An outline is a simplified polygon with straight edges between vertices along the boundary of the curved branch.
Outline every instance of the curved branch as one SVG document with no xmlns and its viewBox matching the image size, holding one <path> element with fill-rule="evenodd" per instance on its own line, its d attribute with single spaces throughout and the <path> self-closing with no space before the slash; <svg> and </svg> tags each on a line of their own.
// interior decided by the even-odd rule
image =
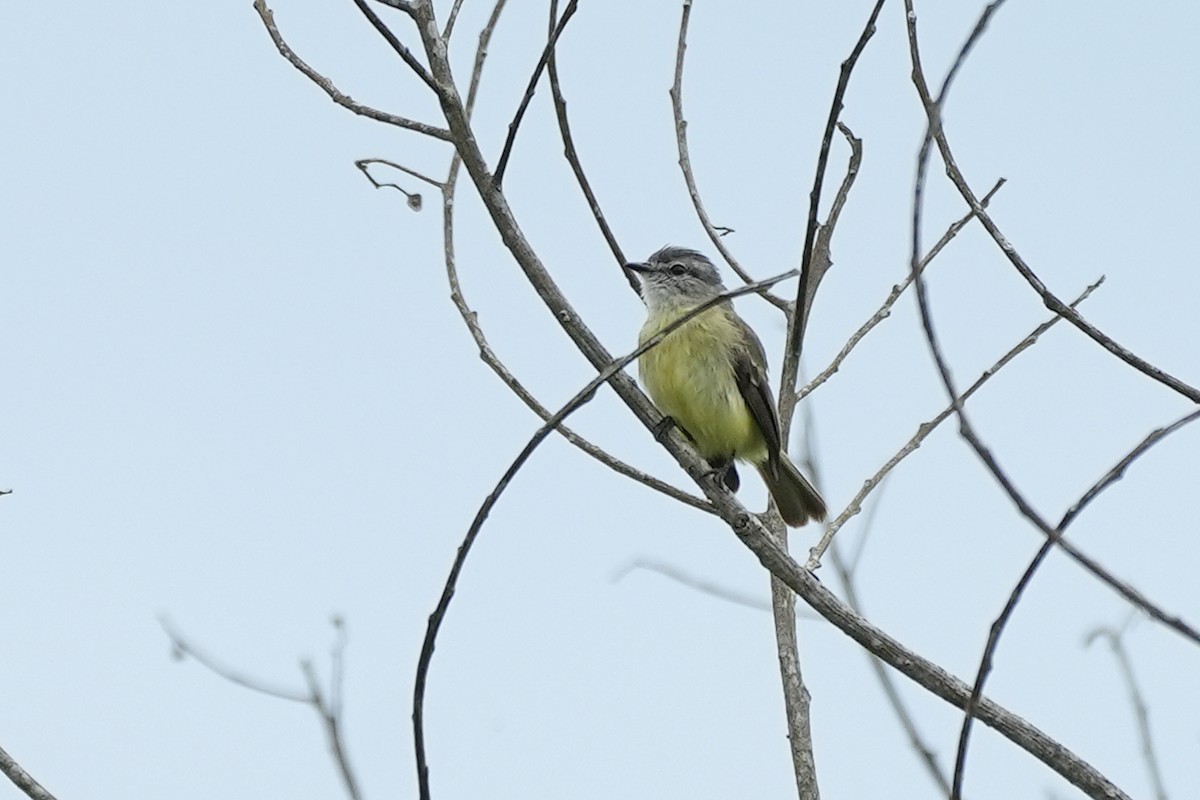
<svg viewBox="0 0 1200 800">
<path fill-rule="evenodd" d="M 944 133 L 940 111 L 948 85 L 961 64 L 965 53 L 991 15 L 1005 0 L 997 0 L 987 7 L 970 39 L 949 73 L 937 100 L 931 96 L 922 73 L 914 66 L 913 80 L 926 113 L 929 131 L 938 148 L 949 178 L 985 229 L 1010 262 L 1042 299 L 1046 307 L 1063 317 L 1110 353 L 1136 370 L 1195 402 L 1200 403 L 1200 390 L 1186 383 L 1138 356 L 1101 331 L 1064 303 L 1046 287 L 1005 236 L 976 197 L 957 165 Z M 917 59 L 914 34 L 910 34 L 910 50 Z M 909 29 L 915 32 L 915 13 L 910 11 Z M 911 8 L 911 0 L 906 0 L 906 8 Z"/>
<path fill-rule="evenodd" d="M 433 80 L 425 66 L 420 63 L 411 52 L 395 35 L 364 0 L 352 0 L 358 9 L 390 46 L 419 78 L 431 89 L 436 90 Z M 412 6 L 396 6 L 412 16 Z"/>
<path fill-rule="evenodd" d="M 976 703 L 992 670 L 995 653 L 998 649 L 1000 639 L 1025 591 L 1053 547 L 1063 542 L 1062 537 L 1066 530 L 1078 516 L 1096 497 L 1121 478 L 1129 466 L 1156 443 L 1200 417 L 1200 410 L 1196 410 L 1165 427 L 1157 429 L 1148 435 L 1088 490 L 1064 515 L 1055 529 L 1055 536 L 1048 537 L 1028 565 L 1012 591 L 1002 611 L 990 626 L 989 634 L 977 671 L 970 704 L 961 726 L 956 758 L 955 785 L 961 792 L 961 776 L 964 769 L 971 724 L 970 707 Z"/>
<path fill-rule="evenodd" d="M 818 285 L 832 265 L 831 248 L 832 237 L 842 210 L 861 166 L 862 154 L 861 142 L 848 127 L 839 122 L 838 127 L 847 140 L 851 150 L 845 175 L 833 202 L 826 223 L 820 227 L 814 247 L 813 266 L 810 270 L 810 290 L 804 297 L 806 315 L 813 300 Z M 781 439 L 788 442 L 795 409 L 803 395 L 792 390 L 798 379 L 799 360 L 788 358 L 785 351 L 778 402 L 781 425 Z"/>
<path fill-rule="evenodd" d="M 725 245 L 723 237 L 712 223 L 702 202 L 691 165 L 687 137 L 687 123 L 683 116 L 682 97 L 682 85 L 688 28 L 693 0 L 684 0 L 683 5 L 677 46 L 673 85 L 670 90 L 678 153 L 678 161 L 697 216 L 710 240 L 730 267 L 744 283 L 750 283 L 753 279 Z M 761 295 L 773 305 L 787 313 L 789 309 L 789 302 L 769 292 L 765 292 Z"/>
<path fill-rule="evenodd" d="M 1155 750 L 1149 722 L 1149 711 L 1133 670 L 1132 660 L 1123 640 L 1125 629 L 1119 630 L 1105 627 L 1094 630 L 1085 638 L 1085 645 L 1089 646 L 1099 638 L 1107 639 L 1117 664 L 1134 712 L 1142 748 L 1142 753 L 1153 788 L 1156 800 L 1167 800 L 1167 792 Z"/>
<path fill-rule="evenodd" d="M 859 491 L 847 506 L 827 527 L 820 541 L 810 551 L 806 569 L 815 570 L 820 566 L 820 560 L 836 533 L 853 517 L 860 513 L 864 501 L 881 483 L 886 476 L 906 457 L 917 450 L 930 433 L 954 413 L 955 406 L 953 402 L 934 417 L 918 426 L 916 433 L 877 472 L 864 482 Z M 957 399 L 959 404 L 964 403 L 986 382 L 1018 355 L 1034 345 L 1042 335 L 1063 318 L 1058 314 L 1038 326 L 980 375 Z M 1102 276 L 1098 281 L 1090 285 L 1073 301 L 1072 306 L 1078 305 L 1105 281 Z"/>
<path fill-rule="evenodd" d="M 308 687 L 307 693 L 280 688 L 265 681 L 247 675 L 220 662 L 191 643 L 164 617 L 159 617 L 160 624 L 172 644 L 174 657 L 179 660 L 190 657 L 220 678 L 255 692 L 280 699 L 310 705 L 321 719 L 331 753 L 350 800 L 361 800 L 361 792 L 342 740 L 341 698 L 344 669 L 344 653 L 347 642 L 344 620 L 336 615 L 332 620 L 337 636 L 331 651 L 331 685 L 328 698 L 321 686 L 312 662 L 308 660 L 301 660 L 300 668 Z"/>
<path fill-rule="evenodd" d="M 617 241 L 601 209 L 597 198 L 584 171 L 576 149 L 570 127 L 566 101 L 562 93 L 557 68 L 556 47 L 551 50 L 547 63 L 547 71 L 557 120 L 564 148 L 563 153 L 569 163 L 594 218 L 618 265 L 623 266 L 628 261 Z M 557 0 L 550 0 L 550 27 L 552 36 L 557 18 Z M 627 270 L 621 270 L 635 292 L 639 291 L 637 281 Z"/>
<path fill-rule="evenodd" d="M 895 285 L 879 308 L 849 339 L 827 367 L 796 393 L 797 402 L 802 400 L 839 371 L 841 365 L 851 352 L 868 333 L 890 315 L 892 306 L 911 284 L 915 277 L 910 272 L 899 284 Z M 974 216 L 974 211 L 969 211 L 966 215 L 951 224 L 939 240 L 921 260 L 918 266 L 918 273 L 923 272 L 928 265 Z M 981 200 L 981 204 L 986 207 L 994 195 L 1007 181 L 1001 177 L 992 188 Z"/>
<path fill-rule="evenodd" d="M 637 569 L 641 569 L 661 575 L 699 592 L 733 604 L 739 605 L 759 611 L 771 612 L 770 604 L 755 597 L 701 578 L 696 577 L 665 562 L 644 558 L 635 558 L 614 572 L 610 578 L 610 582 L 615 583 L 624 579 L 628 574 Z"/>
<path fill-rule="evenodd" d="M 514 145 L 516 136 L 527 109 L 535 93 L 537 84 L 566 26 L 577 10 L 578 0 L 569 0 L 542 53 L 527 86 L 524 94 L 513 119 L 509 126 L 506 139 L 492 179 L 497 189 L 501 186 Z"/>
<path fill-rule="evenodd" d="M 964 708 L 965 716 L 960 736 L 951 796 L 952 800 L 960 799 L 972 720 L 990 665 L 990 657 L 1004 626 L 1041 561 L 1053 546 L 1063 540 L 1062 526 L 1052 529 L 1033 508 L 1001 468 L 993 455 L 979 437 L 965 412 L 934 329 L 924 278 L 917 272 L 925 182 L 931 146 L 935 138 L 950 173 L 952 161 L 941 124 L 941 109 L 953 79 L 983 32 L 990 18 L 1005 0 L 997 0 L 986 7 L 947 75 L 936 100 L 930 96 L 920 58 L 913 0 L 905 0 L 907 31 L 913 80 L 926 111 L 928 123 L 918 157 L 913 193 L 910 269 L 915 279 L 917 299 L 923 331 L 943 385 L 959 420 L 959 432 L 1020 511 L 1047 539 L 1042 549 L 1026 571 L 1000 617 L 991 628 L 988 645 L 971 696 Z M 970 193 L 971 208 L 982 223 L 987 215 Z M 1060 303 L 1063 317 L 1081 319 L 1076 311 Z M 1011 252 L 1011 245 L 1004 241 L 1002 248 Z M 1184 626 L 1181 631 L 1191 630 Z"/>
<path fill-rule="evenodd" d="M 780 389 L 786 393 L 794 393 L 804 331 L 807 324 L 806 306 L 811 304 L 811 297 L 817 289 L 811 278 L 814 248 L 818 225 L 817 219 L 826 168 L 835 127 L 843 107 L 843 100 L 853 70 L 869 39 L 874 35 L 876 22 L 885 0 L 877 0 L 865 25 L 849 56 L 842 62 L 818 156 L 807 221 L 804 245 L 802 250 L 801 275 L 795 306 L 798 310 L 790 321 L 786 343 L 783 375 L 788 378 Z"/>
<path fill-rule="evenodd" d="M 892 674 L 878 657 L 866 652 L 869 662 L 884 693 L 909 741 L 910 746 L 918 756 L 930 777 L 946 797 L 950 794 L 950 781 L 938 761 L 935 751 L 922 735 L 911 712 L 902 697 Z M 843 560 L 839 546 L 833 546 L 830 552 L 832 565 L 842 584 L 847 603 L 860 615 L 865 615 L 858 593 L 856 571 L 861 553 L 861 545 L 873 528 L 873 521 L 881 498 L 878 494 L 863 528 L 860 548 L 851 560 Z"/>
</svg>

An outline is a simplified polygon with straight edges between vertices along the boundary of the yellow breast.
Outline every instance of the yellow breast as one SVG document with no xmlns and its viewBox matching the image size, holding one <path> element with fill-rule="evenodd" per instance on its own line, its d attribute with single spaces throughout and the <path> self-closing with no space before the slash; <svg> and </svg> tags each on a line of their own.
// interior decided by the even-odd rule
<svg viewBox="0 0 1200 800">
<path fill-rule="evenodd" d="M 740 346 L 741 333 L 731 320 L 729 307 L 715 307 L 684 324 L 639 359 L 639 375 L 648 393 L 663 414 L 671 417 L 693 440 L 700 454 L 709 460 L 732 456 L 755 462 L 766 459 L 766 444 L 739 391 L 733 371 L 731 355 L 735 347 Z M 645 342 L 688 310 L 676 309 L 648 320 L 641 332 L 640 341 Z"/>
</svg>

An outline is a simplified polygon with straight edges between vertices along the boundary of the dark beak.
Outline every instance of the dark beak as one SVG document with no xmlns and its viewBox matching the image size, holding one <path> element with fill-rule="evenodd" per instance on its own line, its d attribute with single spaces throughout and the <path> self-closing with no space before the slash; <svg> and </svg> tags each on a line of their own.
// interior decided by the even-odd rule
<svg viewBox="0 0 1200 800">
<path fill-rule="evenodd" d="M 643 274 L 647 273 L 651 271 L 651 267 L 646 263 L 631 262 L 624 265 L 624 268 L 628 271 Z"/>
</svg>

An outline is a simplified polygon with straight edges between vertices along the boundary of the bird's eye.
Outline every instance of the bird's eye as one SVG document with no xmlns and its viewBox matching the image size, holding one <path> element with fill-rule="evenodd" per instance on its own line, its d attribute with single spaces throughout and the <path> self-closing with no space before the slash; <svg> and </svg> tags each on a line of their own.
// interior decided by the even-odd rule
<svg viewBox="0 0 1200 800">
<path fill-rule="evenodd" d="M 674 263 L 669 266 L 669 271 L 672 275 L 681 276 L 687 272 L 686 267 L 681 263 Z"/>
</svg>

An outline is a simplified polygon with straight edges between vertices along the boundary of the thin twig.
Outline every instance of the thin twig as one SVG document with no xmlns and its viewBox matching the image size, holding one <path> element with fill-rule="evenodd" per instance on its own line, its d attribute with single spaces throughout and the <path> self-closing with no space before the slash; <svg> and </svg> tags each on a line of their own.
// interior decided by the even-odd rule
<svg viewBox="0 0 1200 800">
<path fill-rule="evenodd" d="M 663 562 L 644 558 L 635 558 L 614 572 L 610 578 L 610 582 L 619 582 L 632 572 L 639 569 L 657 573 L 695 590 L 728 602 L 761 611 L 771 611 L 770 604 L 758 598 L 701 578 L 693 576 L 682 570 Z"/>
<path fill-rule="evenodd" d="M 816 773 L 811 721 L 811 696 L 803 680 L 799 655 L 796 602 L 795 594 L 786 583 L 772 573 L 770 580 L 771 603 L 776 643 L 776 655 L 780 673 L 790 752 L 799 800 L 819 800 L 819 786 Z M 788 531 L 777 514 L 772 513 L 768 516 L 759 515 L 759 519 L 767 529 L 778 547 L 786 554 L 789 550 Z M 808 429 L 804 441 L 805 460 L 810 469 L 816 469 L 811 456 L 813 440 L 811 408 L 807 408 L 804 420 Z M 781 440 L 787 442 L 794 408 L 780 409 L 783 421 Z M 814 471 L 811 476 L 819 488 L 819 475 Z"/>
<path fill-rule="evenodd" d="M 361 800 L 362 796 L 342 740 L 341 725 L 341 697 L 344 674 L 343 663 L 346 638 L 344 621 L 338 616 L 331 621 L 338 635 L 331 653 L 332 672 L 330 695 L 332 699 L 328 701 L 310 660 L 301 660 L 300 667 L 308 688 L 307 692 L 281 688 L 266 681 L 248 675 L 219 661 L 196 646 L 180 633 L 166 617 L 159 617 L 160 624 L 171 642 L 174 657 L 181 660 L 189 656 L 210 671 L 225 680 L 252 691 L 280 699 L 310 705 L 321 719 L 332 756 L 351 800 Z"/>
<path fill-rule="evenodd" d="M 563 144 L 563 153 L 569 164 L 594 218 L 618 265 L 622 266 L 628 262 L 600 207 L 599 202 L 587 178 L 578 154 L 571 131 L 566 102 L 561 89 L 557 68 L 556 47 L 553 47 L 547 62 L 547 70 L 555 112 Z M 551 0 L 549 15 L 550 37 L 557 23 L 557 0 Z M 638 291 L 637 279 L 629 272 L 622 269 L 622 273 L 634 291 Z"/>
<path fill-rule="evenodd" d="M 444 28 L 441 35 L 441 38 L 448 47 L 453 29 L 464 0 L 455 0 L 449 14 Z"/>
<path fill-rule="evenodd" d="M 1032 559 L 1008 597 L 1005 606 L 989 628 L 989 635 L 977 671 L 972 693 L 972 699 L 981 696 L 984 686 L 993 666 L 995 653 L 998 649 L 1000 639 L 1024 593 L 1052 549 L 1057 544 L 1067 549 L 1063 535 L 1078 516 L 1095 498 L 1121 478 L 1127 468 L 1151 447 L 1166 437 L 1200 417 L 1200 408 L 1182 417 L 1169 425 L 1151 432 L 1081 496 L 1065 513 L 1054 530 L 1055 535 L 1047 538 Z M 970 703 L 961 727 L 956 760 L 956 775 L 960 775 L 964 767 L 971 724 Z"/>
<path fill-rule="evenodd" d="M 790 319 L 786 341 L 782 391 L 794 394 L 804 332 L 807 324 L 806 308 L 811 306 L 817 287 L 811 277 L 820 202 L 830 149 L 836 124 L 843 108 L 843 101 L 852 72 L 867 43 L 874 34 L 876 21 L 885 1 L 877 0 L 867 21 L 849 56 L 841 63 L 838 82 L 832 100 L 818 156 L 806 225 L 805 239 L 801 259 L 801 279 L 794 306 L 797 310 Z"/>
<path fill-rule="evenodd" d="M 279 699 L 306 704 L 311 703 L 311 695 L 305 692 L 280 687 L 241 672 L 235 668 L 225 664 L 196 647 L 165 617 L 160 616 L 158 621 L 172 644 L 174 657 L 179 660 L 189 657 L 213 673 L 229 682 L 255 692 Z"/>
<path fill-rule="evenodd" d="M 1060 531 L 1069 524 L 1102 492 L 1122 477 L 1126 469 L 1147 450 L 1167 436 L 1200 418 L 1200 408 L 1183 416 L 1167 426 L 1154 430 L 1149 434 L 1086 492 L 1065 514 L 1058 527 Z"/>
<path fill-rule="evenodd" d="M 911 713 L 902 698 L 894 677 L 880 658 L 869 651 L 863 650 L 897 718 L 909 739 L 910 744 L 929 772 L 932 778 L 943 790 L 945 794 L 949 795 L 949 781 L 937 761 L 934 751 L 921 734 Z M 847 603 L 857 613 L 865 616 L 857 590 L 855 574 L 881 505 L 883 489 L 881 484 L 880 490 L 867 512 L 854 554 L 850 559 L 842 559 L 839 547 L 832 546 L 832 558 L 835 569 L 843 585 Z M 811 431 L 814 423 L 812 405 L 805 405 L 803 415 L 805 433 L 803 449 L 803 460 L 818 489 L 822 488 L 821 471 L 814 456 L 813 437 Z"/>
<path fill-rule="evenodd" d="M 1156 800 L 1168 800 L 1168 796 L 1154 746 L 1149 720 L 1149 711 L 1133 669 L 1132 659 L 1123 641 L 1124 627 L 1121 631 L 1110 628 L 1098 628 L 1090 633 L 1085 639 L 1085 645 L 1090 646 L 1096 639 L 1103 638 L 1107 640 L 1114 655 L 1133 708 L 1141 742 L 1143 756 L 1155 794 Z"/>
<path fill-rule="evenodd" d="M 436 93 L 437 89 L 430 74 L 424 65 L 420 63 L 412 53 L 396 36 L 370 7 L 365 0 L 352 0 L 358 9 L 393 50 L 426 85 Z M 412 15 L 412 6 L 397 6 Z"/>
<path fill-rule="evenodd" d="M 372 174 L 368 168 L 371 164 L 383 164 L 428 183 L 441 190 L 443 188 L 443 184 L 401 164 L 386 159 L 376 158 L 356 159 L 355 165 L 375 188 L 393 188 L 405 195 L 408 207 L 415 211 L 420 211 L 423 206 L 423 196 L 418 192 L 410 192 L 395 183 L 378 181 Z"/>
<path fill-rule="evenodd" d="M 506 140 L 492 178 L 495 188 L 501 186 L 514 145 L 516 136 L 527 109 L 535 93 L 538 81 L 566 26 L 577 10 L 578 0 L 569 0 L 542 53 L 527 86 L 524 94 L 513 119 L 509 126 Z"/>
<path fill-rule="evenodd" d="M 449 141 L 451 137 L 450 132 L 445 129 L 392 114 L 358 103 L 343 93 L 327 78 L 317 72 L 299 57 L 283 39 L 274 20 L 273 13 L 266 5 L 265 0 L 255 0 L 253 5 L 278 51 L 287 61 L 325 92 L 334 102 L 356 114 L 405 129 L 414 131 L 440 140 Z"/>
<path fill-rule="evenodd" d="M 879 308 L 847 341 L 837 355 L 827 367 L 797 392 L 797 401 L 802 400 L 839 371 L 840 367 L 851 352 L 871 330 L 891 315 L 891 308 L 913 281 L 914 277 L 910 271 L 901 282 L 893 287 L 891 291 Z M 918 273 L 923 272 L 928 265 L 975 215 L 973 211 L 968 211 L 966 215 L 951 224 L 939 240 L 921 260 L 918 266 Z M 981 201 L 981 205 L 986 208 L 993 196 L 1007 181 L 1001 177 Z"/>
<path fill-rule="evenodd" d="M 860 169 L 862 158 L 862 143 L 847 126 L 839 122 L 837 127 L 847 140 L 851 150 L 845 175 L 835 197 L 825 224 L 820 227 L 814 248 L 813 266 L 810 271 L 813 292 L 805 295 L 805 302 L 810 304 L 815 296 L 815 288 L 832 265 L 831 246 L 833 236 L 842 211 Z M 781 439 L 788 442 L 795 410 L 801 396 L 792 390 L 799 376 L 786 374 L 789 367 L 799 370 L 799 361 L 789 362 L 785 352 L 784 369 L 778 399 L 779 414 L 781 419 Z"/>
<path fill-rule="evenodd" d="M 911 746 L 931 778 L 945 796 L 950 794 L 950 780 L 938 760 L 936 753 L 921 733 L 912 714 L 904 700 L 892 674 L 877 656 L 865 652 L 871 667 Z M 830 551 L 832 565 L 842 584 L 847 602 L 857 613 L 864 614 L 862 603 L 858 593 L 855 574 L 861 549 L 850 561 L 844 560 L 836 543 Z M 862 528 L 861 540 L 865 540 L 871 530 L 875 512 L 879 505 L 878 494 Z"/>
<path fill-rule="evenodd" d="M 683 0 L 682 11 L 677 46 L 673 85 L 670 90 L 678 153 L 678 162 L 697 216 L 710 240 L 730 267 L 743 282 L 749 283 L 754 279 L 740 264 L 726 245 L 723 237 L 710 220 L 700 195 L 691 165 L 687 137 L 687 123 L 683 115 L 682 96 L 682 86 L 688 28 L 693 0 Z M 786 313 L 790 310 L 788 301 L 769 292 L 763 292 L 762 297 Z"/>
<path fill-rule="evenodd" d="M 920 425 L 912 437 L 873 475 L 866 481 L 848 505 L 827 527 L 821 539 L 810 551 L 806 568 L 814 570 L 819 568 L 821 558 L 835 535 L 851 518 L 860 513 L 866 498 L 901 461 L 920 447 L 925 439 L 943 422 L 954 413 L 956 403 L 952 402 L 934 417 Z M 1021 353 L 1033 346 L 1041 336 L 1063 318 L 1058 314 L 1039 325 L 978 377 L 957 399 L 959 404 L 964 403 L 1001 369 Z M 1072 302 L 1073 306 L 1082 303 L 1104 282 L 1103 276 L 1089 286 Z"/>
</svg>

